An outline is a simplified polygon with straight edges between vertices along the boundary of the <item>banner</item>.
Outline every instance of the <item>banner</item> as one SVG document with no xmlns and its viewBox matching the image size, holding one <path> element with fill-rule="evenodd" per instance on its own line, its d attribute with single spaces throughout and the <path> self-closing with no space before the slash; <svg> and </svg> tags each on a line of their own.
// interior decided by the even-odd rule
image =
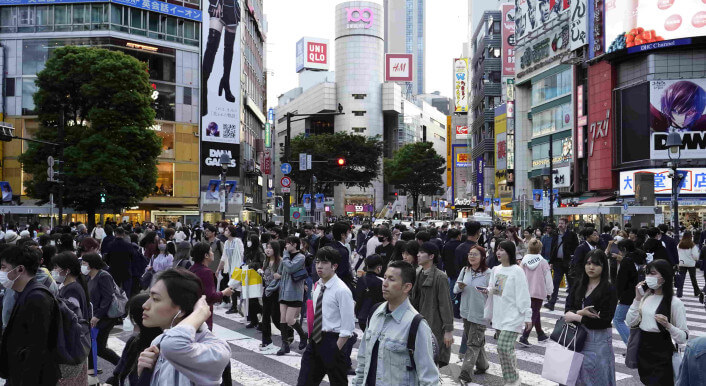
<svg viewBox="0 0 706 386">
<path fill-rule="evenodd" d="M 666 146 L 666 140 L 669 132 L 678 132 L 682 138 L 681 159 L 701 159 L 706 158 L 706 117 L 704 113 L 706 106 L 706 79 L 691 79 L 687 80 L 659 80 L 650 82 L 650 159 L 669 159 L 668 150 Z"/>
<path fill-rule="evenodd" d="M 568 9 L 570 0 L 515 0 L 515 29 L 516 41 L 520 41 L 529 35 L 532 31 L 544 29 L 564 11 Z"/>
<path fill-rule="evenodd" d="M 514 76 L 515 72 L 515 22 L 515 7 L 511 4 L 504 4 L 501 6 L 502 16 L 502 31 L 501 29 L 502 37 L 502 76 Z"/>
<path fill-rule="evenodd" d="M 484 212 L 489 213 L 493 212 L 492 211 L 491 200 L 490 198 L 485 198 L 484 201 Z"/>
<path fill-rule="evenodd" d="M 205 203 L 218 203 L 220 200 L 220 191 L 221 179 L 210 179 L 204 191 L 206 193 L 203 195 Z"/>
<path fill-rule="evenodd" d="M 587 33 L 588 25 L 588 11 L 587 0 L 571 0 L 570 5 L 570 50 L 575 50 L 587 44 L 588 44 L 588 37 Z"/>
<path fill-rule="evenodd" d="M 316 210 L 323 210 L 324 208 L 324 194 L 315 194 L 315 206 Z"/>
<path fill-rule="evenodd" d="M 201 141 L 234 144 L 240 144 L 241 67 L 241 28 L 240 24 L 241 16 L 240 0 L 225 0 L 221 3 L 204 1 L 201 8 L 209 11 L 203 13 L 202 23 L 203 53 L 201 84 Z M 214 16 L 220 11 L 218 17 Z"/>
<path fill-rule="evenodd" d="M 499 212 L 501 209 L 501 200 L 500 198 L 497 198 L 493 199 L 493 209 L 495 212 Z"/>
<path fill-rule="evenodd" d="M 532 190 L 533 198 L 533 205 L 534 209 L 538 210 L 542 209 L 543 191 L 542 189 L 534 189 Z"/>
<path fill-rule="evenodd" d="M 468 93 L 469 89 L 468 78 L 469 74 L 468 67 L 469 58 L 458 58 L 454 60 L 454 90 L 455 112 L 468 112 Z"/>
<path fill-rule="evenodd" d="M 654 174 L 654 190 L 655 194 L 671 194 L 672 188 L 672 179 L 670 176 L 674 172 L 670 169 L 666 168 L 658 169 L 643 169 L 620 172 L 619 188 L 620 196 L 635 196 L 635 178 L 638 173 L 649 173 Z M 681 180 L 679 195 L 706 195 L 706 168 L 679 168 L 679 173 L 685 177 Z"/>
</svg>

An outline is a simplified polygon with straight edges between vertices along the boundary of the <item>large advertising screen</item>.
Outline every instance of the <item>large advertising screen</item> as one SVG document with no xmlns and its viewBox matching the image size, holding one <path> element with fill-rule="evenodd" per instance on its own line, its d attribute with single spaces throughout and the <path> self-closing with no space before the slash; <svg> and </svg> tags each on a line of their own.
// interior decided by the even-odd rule
<svg viewBox="0 0 706 386">
<path fill-rule="evenodd" d="M 569 9 L 570 0 L 515 0 L 515 36 L 517 41 L 521 41 L 533 31 L 543 28 L 549 24 L 563 12 Z"/>
<path fill-rule="evenodd" d="M 655 194 L 671 194 L 672 190 L 672 170 L 665 168 L 661 169 L 643 169 L 620 172 L 620 196 L 635 196 L 635 176 L 639 173 L 647 173 L 654 174 L 654 184 Z M 696 194 L 706 194 L 706 168 L 679 168 L 679 173 L 684 176 L 681 183 L 680 194 L 685 194 L 689 195 Z"/>
<path fill-rule="evenodd" d="M 617 48 L 627 48 L 664 40 L 669 40 L 706 35 L 706 3 L 701 0 L 615 0 L 605 2 L 605 44 L 610 45 L 626 33 L 630 33 L 631 37 L 626 36 L 618 40 L 619 44 Z"/>
<path fill-rule="evenodd" d="M 202 118 L 201 141 L 240 144 L 240 85 L 241 69 L 240 61 L 241 53 L 240 40 L 241 30 L 240 26 L 241 14 L 240 0 L 225 0 L 217 3 L 203 2 L 203 8 L 209 11 L 204 13 L 202 22 L 203 54 L 201 85 L 201 114 Z"/>
<path fill-rule="evenodd" d="M 455 112 L 468 112 L 468 86 L 469 88 L 468 79 L 469 76 L 468 65 L 469 58 L 459 58 L 454 60 L 454 88 Z"/>
<path fill-rule="evenodd" d="M 650 155 L 652 159 L 668 159 L 668 151 L 665 145 L 668 132 L 678 132 L 681 136 L 683 145 L 681 152 L 681 159 L 706 158 L 706 117 L 704 113 L 706 106 L 706 79 L 691 79 L 689 80 L 659 80 L 650 82 Z"/>
</svg>

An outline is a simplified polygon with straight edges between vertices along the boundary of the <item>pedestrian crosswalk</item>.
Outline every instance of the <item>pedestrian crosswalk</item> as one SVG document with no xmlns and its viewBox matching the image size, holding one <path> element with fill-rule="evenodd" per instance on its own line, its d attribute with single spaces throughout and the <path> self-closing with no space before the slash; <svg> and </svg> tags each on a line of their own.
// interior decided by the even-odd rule
<svg viewBox="0 0 706 386">
<path fill-rule="evenodd" d="M 274 345 L 260 351 L 261 335 L 254 329 L 246 329 L 244 318 L 236 314 L 225 314 L 225 309 L 216 308 L 214 312 L 214 333 L 219 337 L 229 342 L 232 350 L 231 367 L 234 384 L 263 386 L 296 384 L 297 377 L 301 363 L 301 352 L 293 348 L 290 354 L 282 356 L 275 356 L 280 340 L 278 329 L 272 328 Z M 534 330 L 529 339 L 531 347 L 516 346 L 517 361 L 522 384 L 540 386 L 556 384 L 541 377 L 545 349 L 549 342 L 538 343 Z M 488 329 L 486 333 L 486 343 L 485 347 L 490 366 L 486 374 L 473 376 L 473 385 L 500 385 L 504 383 L 497 353 L 497 343 L 493 337 L 494 330 Z M 637 371 L 625 367 L 624 360 L 626 346 L 621 340 L 617 330 L 613 329 L 613 344 L 616 366 L 616 378 L 618 385 L 640 385 Z M 687 309 L 687 322 L 691 337 L 706 335 L 706 311 L 695 296 L 685 295 L 682 299 Z M 458 384 L 458 379 L 462 357 L 458 356 L 463 330 L 462 320 L 456 320 L 454 324 L 454 344 L 452 348 L 451 363 L 441 370 L 443 385 Z M 566 290 L 562 288 L 554 312 L 543 308 L 541 312 L 542 328 L 548 335 L 552 331 L 556 322 L 563 314 L 566 295 Z M 108 346 L 120 354 L 129 334 L 117 328 L 109 339 Z M 352 356 L 354 368 L 356 363 L 358 342 L 356 344 Z M 704 279 L 699 277 L 700 287 L 704 286 Z M 355 329 L 358 336 L 362 337 L 362 331 Z M 104 373 L 101 379 L 103 380 L 109 376 Z M 299 337 L 294 333 L 297 342 Z"/>
</svg>

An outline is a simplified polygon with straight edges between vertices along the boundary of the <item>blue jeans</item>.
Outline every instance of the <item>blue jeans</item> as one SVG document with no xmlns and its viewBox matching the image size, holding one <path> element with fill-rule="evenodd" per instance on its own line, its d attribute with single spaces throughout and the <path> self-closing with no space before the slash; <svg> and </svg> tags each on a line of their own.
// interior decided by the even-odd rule
<svg viewBox="0 0 706 386">
<path fill-rule="evenodd" d="M 614 315 L 613 324 L 617 330 L 623 342 L 627 344 L 629 338 L 630 332 L 630 327 L 625 323 L 626 315 L 631 305 L 627 305 L 618 303 L 616 310 Z"/>
</svg>

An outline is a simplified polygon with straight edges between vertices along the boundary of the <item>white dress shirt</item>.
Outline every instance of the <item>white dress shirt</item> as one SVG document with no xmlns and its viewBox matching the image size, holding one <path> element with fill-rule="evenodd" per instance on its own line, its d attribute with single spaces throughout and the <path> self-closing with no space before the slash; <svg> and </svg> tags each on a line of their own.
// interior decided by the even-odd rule
<svg viewBox="0 0 706 386">
<path fill-rule="evenodd" d="M 325 285 L 321 279 L 317 283 L 312 297 L 315 308 L 322 286 L 326 287 L 322 301 L 322 330 L 325 332 L 332 332 L 339 333 L 340 337 L 351 337 L 355 328 L 354 301 L 351 293 L 348 287 L 335 274 Z"/>
<path fill-rule="evenodd" d="M 366 243 L 366 258 L 371 255 L 375 253 L 375 248 L 383 243 L 378 240 L 378 237 L 374 236 Z"/>
</svg>

